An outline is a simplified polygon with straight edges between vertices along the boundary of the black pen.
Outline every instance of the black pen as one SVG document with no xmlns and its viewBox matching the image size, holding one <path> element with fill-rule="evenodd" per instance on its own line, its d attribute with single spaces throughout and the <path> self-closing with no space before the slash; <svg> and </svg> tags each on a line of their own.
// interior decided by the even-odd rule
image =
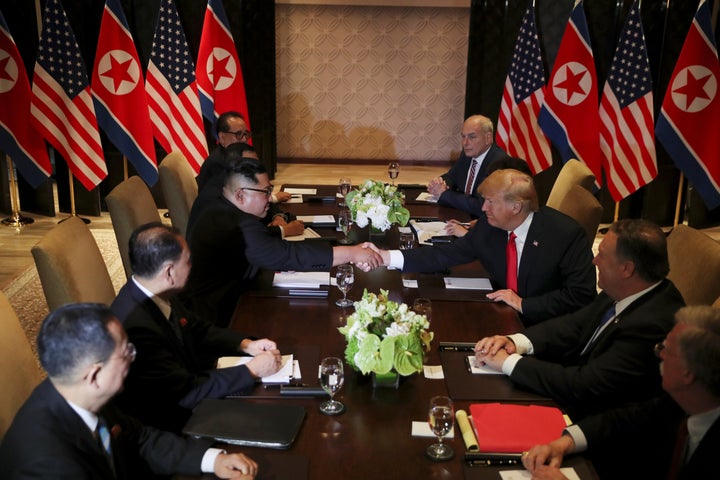
<svg viewBox="0 0 720 480">
<path fill-rule="evenodd" d="M 468 465 L 472 467 L 479 466 L 511 466 L 520 464 L 520 460 L 514 459 L 485 459 L 481 460 L 471 460 L 467 461 Z"/>
</svg>

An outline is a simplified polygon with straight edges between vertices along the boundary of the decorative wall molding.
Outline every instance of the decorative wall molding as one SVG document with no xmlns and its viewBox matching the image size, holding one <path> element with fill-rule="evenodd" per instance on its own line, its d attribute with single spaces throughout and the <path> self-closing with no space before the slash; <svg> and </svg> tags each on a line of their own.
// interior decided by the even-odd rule
<svg viewBox="0 0 720 480">
<path fill-rule="evenodd" d="M 370 6 L 393 7 L 455 7 L 469 8 L 472 0 L 275 0 L 275 4 L 302 5 L 331 5 L 354 6 Z"/>
<path fill-rule="evenodd" d="M 468 8 L 436 8 L 306 5 L 276 4 L 277 141 L 279 158 L 358 159 L 383 159 L 448 161 L 457 157 L 460 146 L 459 135 L 464 113 L 469 14 Z"/>
</svg>

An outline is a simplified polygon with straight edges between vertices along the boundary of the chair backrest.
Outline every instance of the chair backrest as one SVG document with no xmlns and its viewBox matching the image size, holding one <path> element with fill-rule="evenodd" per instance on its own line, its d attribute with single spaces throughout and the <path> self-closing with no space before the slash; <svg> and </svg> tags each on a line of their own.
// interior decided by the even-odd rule
<svg viewBox="0 0 720 480">
<path fill-rule="evenodd" d="M 99 248 L 87 225 L 79 217 L 70 217 L 50 230 L 31 250 L 48 306 L 51 311 L 60 306 L 69 303 L 83 302 L 112 303 L 116 295 L 112 281 Z"/>
<path fill-rule="evenodd" d="M 575 219 L 584 229 L 591 244 L 595 239 L 600 221 L 603 213 L 603 207 L 594 195 L 590 191 L 579 185 L 572 185 L 560 202 L 556 209 Z"/>
<path fill-rule="evenodd" d="M 712 305 L 720 295 L 720 244 L 705 233 L 683 224 L 679 224 L 673 228 L 667 239 L 670 270 L 668 277 L 676 286 L 681 293 L 687 305 Z"/>
<path fill-rule="evenodd" d="M 595 180 L 595 177 L 590 169 L 583 163 L 574 159 L 570 159 L 562 167 L 547 199 L 546 205 L 553 208 L 559 209 L 558 207 L 573 185 L 579 185 L 592 193 Z"/>
<path fill-rule="evenodd" d="M 198 195 L 198 187 L 194 172 L 181 152 L 171 152 L 162 161 L 159 166 L 159 179 L 161 187 L 173 226 L 185 236 L 189 217 L 192 205 Z"/>
<path fill-rule="evenodd" d="M 0 385 L 2 385 L 2 393 L 0 397 L 0 443 L 16 413 L 28 397 L 34 388 L 41 380 L 41 374 L 37 362 L 25 333 L 15 312 L 4 293 L 0 290 Z"/>
<path fill-rule="evenodd" d="M 132 176 L 119 184 L 107 195 L 106 201 L 127 279 L 132 275 L 132 271 L 129 260 L 128 243 L 132 232 L 141 225 L 152 222 L 162 222 L 157 206 L 147 185 L 139 176 Z"/>
</svg>

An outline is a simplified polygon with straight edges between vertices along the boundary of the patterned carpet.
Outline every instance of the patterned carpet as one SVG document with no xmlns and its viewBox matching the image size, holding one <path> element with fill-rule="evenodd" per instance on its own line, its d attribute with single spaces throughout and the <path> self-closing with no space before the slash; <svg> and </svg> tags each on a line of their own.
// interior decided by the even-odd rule
<svg viewBox="0 0 720 480">
<path fill-rule="evenodd" d="M 40 325 L 48 313 L 48 308 L 36 268 L 33 264 L 29 267 L 7 286 L 4 291 L 18 316 L 21 324 L 27 336 L 34 353 L 36 353 L 36 338 Z M 102 253 L 116 292 L 122 287 L 126 280 L 121 258 L 118 250 L 114 232 L 110 230 L 91 230 Z"/>
</svg>

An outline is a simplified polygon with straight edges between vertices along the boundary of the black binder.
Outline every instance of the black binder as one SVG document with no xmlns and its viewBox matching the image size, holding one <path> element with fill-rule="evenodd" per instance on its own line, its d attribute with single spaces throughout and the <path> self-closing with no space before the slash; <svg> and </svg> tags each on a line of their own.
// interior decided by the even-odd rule
<svg viewBox="0 0 720 480">
<path fill-rule="evenodd" d="M 261 447 L 280 449 L 287 449 L 292 445 L 299 431 L 305 416 L 305 408 L 299 405 L 254 403 L 237 399 L 204 399 L 194 410 L 182 432 L 188 435 L 213 438 L 218 441 L 237 445 Z"/>
</svg>

